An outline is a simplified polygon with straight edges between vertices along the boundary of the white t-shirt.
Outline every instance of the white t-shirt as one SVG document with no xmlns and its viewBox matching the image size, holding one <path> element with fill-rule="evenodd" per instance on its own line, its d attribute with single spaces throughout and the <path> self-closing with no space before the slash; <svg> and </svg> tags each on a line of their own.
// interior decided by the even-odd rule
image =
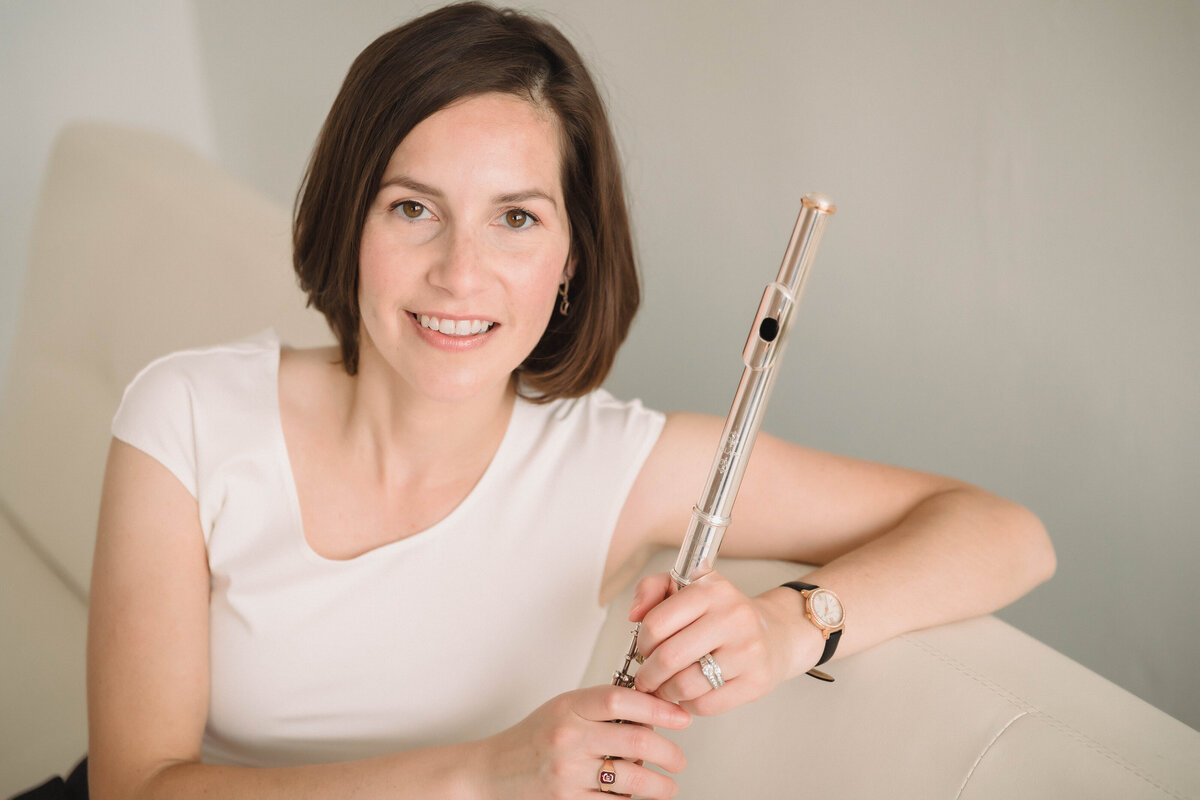
<svg viewBox="0 0 1200 800">
<path fill-rule="evenodd" d="M 596 602 L 610 539 L 627 494 L 663 426 L 663 415 L 598 391 L 578 399 L 537 405 L 518 399 L 500 448 L 475 488 L 447 517 L 423 532 L 344 561 L 325 560 L 307 545 L 280 418 L 278 394 L 279 340 L 270 330 L 242 342 L 172 354 L 150 364 L 129 385 L 111 428 L 114 436 L 150 454 L 174 474 L 197 500 L 211 575 L 211 698 L 202 754 L 205 762 L 260 766 L 277 766 L 342 760 L 483 737 L 515 724 L 548 698 L 579 685 L 605 614 Z"/>
</svg>

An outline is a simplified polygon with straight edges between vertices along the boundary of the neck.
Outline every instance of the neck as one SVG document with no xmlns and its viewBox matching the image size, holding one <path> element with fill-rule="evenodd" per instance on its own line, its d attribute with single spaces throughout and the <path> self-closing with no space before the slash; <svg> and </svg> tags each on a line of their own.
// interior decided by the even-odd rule
<svg viewBox="0 0 1200 800">
<path fill-rule="evenodd" d="M 479 476 L 491 461 L 507 429 L 516 397 L 515 380 L 462 400 L 449 401 L 424 395 L 402 381 L 381 358 L 361 358 L 358 374 L 349 381 L 345 404 L 344 435 L 353 448 L 373 467 L 384 485 L 436 485 L 460 480 L 466 475 Z"/>
</svg>

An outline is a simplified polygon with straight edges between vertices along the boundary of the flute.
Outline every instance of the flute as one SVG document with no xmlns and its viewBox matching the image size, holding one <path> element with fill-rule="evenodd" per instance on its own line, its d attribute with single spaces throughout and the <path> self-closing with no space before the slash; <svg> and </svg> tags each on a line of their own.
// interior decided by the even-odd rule
<svg viewBox="0 0 1200 800">
<path fill-rule="evenodd" d="M 693 509 L 684 540 L 671 573 L 675 589 L 680 589 L 712 571 L 726 530 L 732 519 L 732 509 L 775 382 L 776 369 L 787 341 L 794 310 L 800 299 L 827 220 L 837 211 L 830 199 L 818 193 L 810 193 L 805 197 L 775 281 L 766 286 L 742 354 L 744 368 L 707 480 Z M 638 625 L 632 633 L 632 641 L 626 653 L 623 666 L 614 673 L 612 685 L 632 687 L 634 679 L 630 671 L 634 661 L 642 661 L 637 649 Z"/>
</svg>

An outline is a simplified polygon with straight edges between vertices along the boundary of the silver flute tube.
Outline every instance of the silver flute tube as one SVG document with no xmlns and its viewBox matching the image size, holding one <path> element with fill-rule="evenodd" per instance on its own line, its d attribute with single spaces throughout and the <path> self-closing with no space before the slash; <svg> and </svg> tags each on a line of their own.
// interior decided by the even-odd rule
<svg viewBox="0 0 1200 800">
<path fill-rule="evenodd" d="M 827 220 L 837 211 L 828 197 L 817 193 L 805 195 L 776 280 L 766 286 L 743 352 L 744 369 L 706 482 L 693 509 L 685 537 L 671 574 L 676 590 L 712 571 L 726 530 L 732 519 L 731 512 L 775 382 L 776 370 L 788 338 L 794 310 L 800 299 Z M 633 687 L 632 663 L 642 659 L 636 648 L 640 623 L 632 632 L 632 639 L 621 668 L 614 672 L 612 685 Z"/>
<path fill-rule="evenodd" d="M 800 299 L 827 220 L 837 209 L 828 198 L 816 192 L 805 196 L 775 282 L 766 286 L 742 355 L 744 368 L 707 480 L 692 513 L 684 540 L 671 574 L 678 589 L 712 571 L 725 531 L 732 519 L 731 512 L 775 382 L 776 369 L 787 341 L 795 307 Z"/>
</svg>

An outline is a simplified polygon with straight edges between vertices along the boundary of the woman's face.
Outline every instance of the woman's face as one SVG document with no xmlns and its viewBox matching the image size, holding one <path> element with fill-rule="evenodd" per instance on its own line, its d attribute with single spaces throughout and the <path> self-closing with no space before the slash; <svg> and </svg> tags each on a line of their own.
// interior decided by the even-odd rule
<svg viewBox="0 0 1200 800">
<path fill-rule="evenodd" d="M 551 114 L 514 95 L 493 93 L 470 97 L 441 110 L 419 123 L 394 151 L 366 220 L 361 238 L 359 296 L 363 369 L 386 363 L 401 380 L 420 393 L 447 402 L 465 401 L 491 390 L 502 396 L 511 375 L 538 343 L 555 308 L 557 288 L 568 273 L 570 233 L 561 185 L 558 123 Z"/>
</svg>

